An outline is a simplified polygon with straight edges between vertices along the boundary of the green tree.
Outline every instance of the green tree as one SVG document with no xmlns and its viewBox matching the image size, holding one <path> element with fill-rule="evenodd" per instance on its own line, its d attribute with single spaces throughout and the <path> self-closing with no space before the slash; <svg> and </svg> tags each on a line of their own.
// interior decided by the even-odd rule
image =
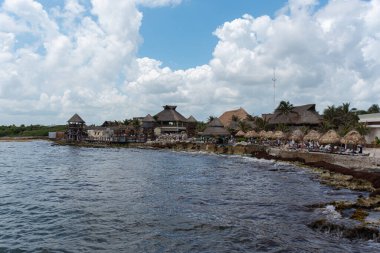
<svg viewBox="0 0 380 253">
<path fill-rule="evenodd" d="M 232 115 L 231 120 L 235 122 L 238 122 L 239 121 L 239 117 L 235 115 Z"/>
<path fill-rule="evenodd" d="M 244 132 L 248 132 L 250 129 L 249 123 L 248 125 L 247 122 L 243 121 L 239 121 L 238 124 L 238 129 Z"/>
<path fill-rule="evenodd" d="M 255 120 L 256 130 L 259 131 L 264 130 L 268 130 L 269 124 L 268 125 L 269 121 L 267 118 L 257 117 Z"/>
<path fill-rule="evenodd" d="M 378 104 L 374 104 L 372 105 L 368 108 L 367 113 L 380 113 L 380 108 Z"/>
<path fill-rule="evenodd" d="M 211 116 L 208 117 L 207 123 L 209 123 L 213 121 L 216 117 L 211 115 Z"/>
<path fill-rule="evenodd" d="M 276 111 L 280 112 L 279 113 L 279 115 L 287 115 L 291 113 L 296 113 L 294 112 L 294 108 L 293 104 L 292 104 L 288 101 L 282 101 L 278 104 L 280 105 L 276 108 Z"/>
<path fill-rule="evenodd" d="M 358 123 L 356 127 L 356 129 L 362 136 L 363 134 L 363 136 L 368 134 L 370 130 L 366 124 L 364 123 Z"/>
</svg>

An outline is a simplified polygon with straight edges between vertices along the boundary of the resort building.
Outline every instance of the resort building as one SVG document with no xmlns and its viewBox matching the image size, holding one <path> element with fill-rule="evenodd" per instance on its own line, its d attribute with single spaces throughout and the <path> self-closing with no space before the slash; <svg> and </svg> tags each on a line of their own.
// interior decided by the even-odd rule
<svg viewBox="0 0 380 253">
<path fill-rule="evenodd" d="M 219 118 L 215 118 L 209 123 L 208 123 L 207 127 L 201 135 L 206 138 L 223 138 L 221 139 L 228 137 L 230 134 L 224 127 Z"/>
<path fill-rule="evenodd" d="M 86 134 L 84 130 L 85 122 L 78 114 L 74 114 L 67 122 L 68 122 L 66 133 L 66 140 L 69 141 L 81 141 L 85 138 Z"/>
<path fill-rule="evenodd" d="M 246 110 L 244 110 L 241 106 L 239 109 L 227 111 L 222 114 L 219 118 L 220 122 L 222 123 L 225 128 L 236 129 L 239 121 L 244 121 L 248 119 L 249 115 Z"/>
<path fill-rule="evenodd" d="M 316 110 L 315 104 L 306 104 L 308 105 L 296 106 L 289 112 L 285 113 L 280 110 L 276 109 L 273 114 L 263 114 L 261 117 L 269 122 L 267 123 L 273 127 L 276 125 L 282 124 L 291 127 L 295 127 L 295 128 L 304 126 L 311 127 L 318 127 L 322 122 L 323 117 L 319 114 Z"/>
<path fill-rule="evenodd" d="M 176 111 L 177 106 L 167 105 L 163 106 L 164 110 L 153 116 L 156 120 L 157 127 L 155 129 L 155 135 L 174 133 L 179 133 L 188 131 L 187 130 L 187 120 L 183 115 Z"/>
<path fill-rule="evenodd" d="M 369 132 L 365 137 L 367 143 L 372 143 L 375 141 L 376 137 L 380 138 L 380 113 L 375 113 L 371 114 L 367 114 L 359 115 L 359 122 L 361 123 L 365 123 L 368 128 L 369 128 Z"/>
</svg>

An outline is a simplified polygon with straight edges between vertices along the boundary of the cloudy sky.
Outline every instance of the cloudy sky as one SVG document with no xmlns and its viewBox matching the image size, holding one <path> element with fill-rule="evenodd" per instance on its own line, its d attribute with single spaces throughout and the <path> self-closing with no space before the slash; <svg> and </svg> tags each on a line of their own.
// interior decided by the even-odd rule
<svg viewBox="0 0 380 253">
<path fill-rule="evenodd" d="M 287 100 L 296 105 L 316 102 L 319 112 L 329 105 L 350 102 L 353 107 L 366 109 L 372 104 L 380 102 L 380 0 L 331 0 L 327 1 L 307 0 L 275 0 L 271 1 L 249 0 L 131 0 L 118 1 L 91 0 L 0 0 L 0 124 L 62 124 L 76 112 L 88 122 L 98 124 L 105 120 L 118 120 L 160 112 L 162 104 L 175 104 L 184 116 L 194 115 L 198 120 L 204 120 L 210 115 L 219 116 L 223 111 L 242 107 L 254 115 L 271 112 L 280 100 Z M 273 85 L 272 80 L 274 67 L 276 71 L 276 102 L 273 101 Z"/>
</svg>

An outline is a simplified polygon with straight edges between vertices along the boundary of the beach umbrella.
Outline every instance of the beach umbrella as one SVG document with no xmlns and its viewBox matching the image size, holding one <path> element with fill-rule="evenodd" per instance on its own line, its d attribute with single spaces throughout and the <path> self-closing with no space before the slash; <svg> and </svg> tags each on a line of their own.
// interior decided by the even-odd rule
<svg viewBox="0 0 380 253">
<path fill-rule="evenodd" d="M 358 132 L 354 130 L 353 130 L 349 132 L 341 139 L 341 142 L 344 144 L 351 144 L 356 145 L 361 144 L 365 144 L 365 138 Z"/>
<path fill-rule="evenodd" d="M 245 135 L 246 138 L 253 138 L 258 137 L 258 133 L 256 131 L 252 130 L 250 131 L 248 131 Z"/>
<path fill-rule="evenodd" d="M 245 133 L 241 130 L 239 130 L 236 134 L 235 136 L 240 137 L 244 137 L 245 135 Z"/>
<path fill-rule="evenodd" d="M 285 139 L 286 138 L 286 134 L 283 132 L 281 131 L 276 131 L 273 135 L 275 140 L 276 139 Z"/>
<path fill-rule="evenodd" d="M 329 131 L 325 133 L 325 134 L 320 137 L 319 142 L 322 144 L 332 144 L 339 143 L 341 138 L 337 132 L 333 130 L 329 130 Z"/>
<path fill-rule="evenodd" d="M 320 139 L 321 135 L 321 133 L 319 133 L 319 132 L 315 130 L 311 130 L 308 134 L 305 135 L 303 139 L 307 141 L 318 141 Z"/>
<path fill-rule="evenodd" d="M 263 130 L 259 132 L 259 137 L 263 139 L 267 137 L 266 136 L 267 132 L 264 130 Z"/>
<path fill-rule="evenodd" d="M 301 130 L 297 129 L 295 130 L 294 130 L 291 134 L 288 139 L 291 140 L 298 141 L 302 141 L 303 139 L 303 132 Z"/>
<path fill-rule="evenodd" d="M 268 139 L 273 139 L 274 138 L 274 134 L 273 131 L 268 131 L 267 133 L 266 131 L 266 136 L 264 136 Z"/>
</svg>

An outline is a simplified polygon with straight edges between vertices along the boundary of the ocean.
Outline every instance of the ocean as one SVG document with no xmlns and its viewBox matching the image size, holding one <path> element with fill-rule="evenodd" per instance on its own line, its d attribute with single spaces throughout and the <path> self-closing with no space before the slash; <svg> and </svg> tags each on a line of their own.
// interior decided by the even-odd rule
<svg viewBox="0 0 380 253">
<path fill-rule="evenodd" d="M 121 148 L 89 148 L 53 145 L 47 141 L 0 142 L 0 252 L 292 252 L 380 252 L 380 244 L 370 241 L 345 239 L 338 235 L 311 229 L 308 225 L 315 220 L 331 215 L 334 210 L 310 208 L 310 205 L 340 200 L 355 200 L 363 192 L 355 192 L 345 189 L 334 189 L 319 182 L 317 176 L 306 169 L 285 163 L 238 156 L 227 156 L 199 153 L 174 152 L 166 150 L 152 150 Z"/>
</svg>

